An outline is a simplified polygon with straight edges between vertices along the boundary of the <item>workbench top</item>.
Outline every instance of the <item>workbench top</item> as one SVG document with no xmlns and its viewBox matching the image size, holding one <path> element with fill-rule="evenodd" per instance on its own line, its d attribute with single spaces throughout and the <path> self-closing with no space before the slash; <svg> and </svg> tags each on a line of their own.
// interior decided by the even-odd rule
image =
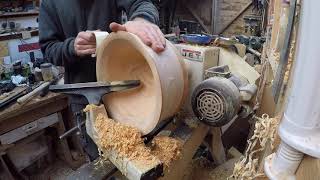
<svg viewBox="0 0 320 180">
<path fill-rule="evenodd" d="M 52 102 L 56 101 L 63 98 L 66 98 L 66 96 L 61 94 L 56 93 L 52 93 L 50 92 L 44 97 L 37 96 L 25 104 L 19 105 L 21 104 L 15 103 L 13 104 L 8 106 L 1 111 L 0 112 L 0 123 L 3 119 L 7 119 L 11 117 L 16 116 L 27 111 L 38 108 L 39 107 L 49 103 Z"/>
<path fill-rule="evenodd" d="M 44 97 L 37 96 L 25 104 L 21 105 L 17 103 L 10 105 L 0 112 L 0 134 L 7 132 L 15 128 L 31 122 L 42 117 L 44 117 L 56 112 L 62 111 L 68 107 L 68 97 L 65 95 L 50 92 L 49 94 Z"/>
</svg>

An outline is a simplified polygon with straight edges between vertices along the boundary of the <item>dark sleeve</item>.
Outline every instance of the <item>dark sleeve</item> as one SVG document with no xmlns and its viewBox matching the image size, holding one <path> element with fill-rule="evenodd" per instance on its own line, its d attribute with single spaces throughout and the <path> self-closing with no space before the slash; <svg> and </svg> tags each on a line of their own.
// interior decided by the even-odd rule
<svg viewBox="0 0 320 180">
<path fill-rule="evenodd" d="M 151 0 L 116 0 L 116 1 L 118 8 L 123 9 L 125 10 L 128 16 L 129 20 L 133 20 L 134 18 L 139 17 L 143 18 L 153 23 L 158 24 L 159 24 L 159 16 L 158 11 L 154 5 L 153 4 Z"/>
<path fill-rule="evenodd" d="M 51 0 L 43 0 L 40 7 L 39 24 L 39 40 L 40 46 L 46 60 L 58 66 L 62 66 L 66 63 L 70 63 L 74 61 L 76 57 L 74 49 L 74 42 L 75 38 L 65 38 L 59 19 L 57 13 L 58 13 L 50 3 Z"/>
</svg>

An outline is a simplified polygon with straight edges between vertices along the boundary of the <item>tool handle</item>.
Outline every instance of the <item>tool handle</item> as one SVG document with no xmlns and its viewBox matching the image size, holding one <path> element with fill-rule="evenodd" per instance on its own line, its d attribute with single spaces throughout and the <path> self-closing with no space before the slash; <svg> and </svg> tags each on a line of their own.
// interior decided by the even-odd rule
<svg viewBox="0 0 320 180">
<path fill-rule="evenodd" d="M 66 138 L 66 137 L 71 135 L 72 134 L 77 131 L 78 131 L 82 130 L 80 128 L 85 125 L 85 122 L 81 122 L 80 125 L 81 126 L 76 126 L 72 128 L 63 134 L 59 137 L 60 140 Z"/>
<path fill-rule="evenodd" d="M 37 95 L 39 93 L 44 89 L 50 85 L 50 82 L 46 82 L 44 83 L 29 93 L 22 97 L 18 99 L 17 100 L 18 103 L 21 104 L 22 104 L 28 101 L 33 97 Z"/>
</svg>

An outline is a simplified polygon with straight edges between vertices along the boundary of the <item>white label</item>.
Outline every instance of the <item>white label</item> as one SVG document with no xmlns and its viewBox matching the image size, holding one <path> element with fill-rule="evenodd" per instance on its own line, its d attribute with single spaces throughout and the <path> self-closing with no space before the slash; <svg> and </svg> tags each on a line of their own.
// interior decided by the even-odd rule
<svg viewBox="0 0 320 180">
<path fill-rule="evenodd" d="M 22 31 L 21 33 L 22 35 L 22 39 L 29 39 L 33 36 L 31 36 L 31 32 L 29 31 Z"/>
<path fill-rule="evenodd" d="M 202 63 L 203 59 L 203 55 L 201 51 L 186 49 L 182 48 L 181 51 L 182 56 L 183 56 L 187 59 L 195 61 L 201 61 Z"/>
</svg>

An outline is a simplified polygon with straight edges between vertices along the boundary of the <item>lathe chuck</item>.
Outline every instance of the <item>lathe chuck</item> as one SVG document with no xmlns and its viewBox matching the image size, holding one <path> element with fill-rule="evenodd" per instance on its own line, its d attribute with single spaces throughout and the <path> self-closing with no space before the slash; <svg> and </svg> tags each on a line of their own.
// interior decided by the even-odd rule
<svg viewBox="0 0 320 180">
<path fill-rule="evenodd" d="M 193 111 L 197 117 L 200 121 L 214 127 L 219 127 L 224 125 L 231 121 L 238 112 L 240 108 L 240 93 L 238 89 L 232 81 L 222 77 L 213 77 L 204 81 L 197 86 L 192 95 L 192 101 L 191 99 L 192 107 Z"/>
</svg>

